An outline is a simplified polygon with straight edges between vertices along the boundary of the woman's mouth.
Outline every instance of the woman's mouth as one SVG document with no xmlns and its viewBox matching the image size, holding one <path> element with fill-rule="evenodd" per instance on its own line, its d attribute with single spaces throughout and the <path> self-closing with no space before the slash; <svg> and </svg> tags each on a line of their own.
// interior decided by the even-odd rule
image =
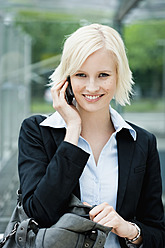
<svg viewBox="0 0 165 248">
<path fill-rule="evenodd" d="M 84 95 L 83 93 L 84 98 L 88 101 L 91 102 L 95 102 L 99 100 L 103 95 L 104 94 L 100 95 Z"/>
</svg>

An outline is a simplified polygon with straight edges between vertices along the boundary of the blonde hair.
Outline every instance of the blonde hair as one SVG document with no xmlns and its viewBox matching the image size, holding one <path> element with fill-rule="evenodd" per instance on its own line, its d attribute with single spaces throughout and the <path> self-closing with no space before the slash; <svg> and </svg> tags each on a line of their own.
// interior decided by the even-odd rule
<svg viewBox="0 0 165 248">
<path fill-rule="evenodd" d="M 85 26 L 80 28 L 68 37 L 65 42 L 61 59 L 59 66 L 55 69 L 54 73 L 50 76 L 51 82 L 52 80 L 52 85 L 66 79 L 68 75 L 72 76 L 74 74 L 78 71 L 87 58 L 92 54 L 103 47 L 110 51 L 114 54 L 116 58 L 117 70 L 117 86 L 115 94 L 115 100 L 121 105 L 130 104 L 130 96 L 132 93 L 132 86 L 134 83 L 132 79 L 132 73 L 129 67 L 128 60 L 126 55 L 125 48 L 123 41 L 120 36 L 118 32 L 112 28 L 108 26 L 99 24 L 90 24 L 92 25 Z"/>
</svg>

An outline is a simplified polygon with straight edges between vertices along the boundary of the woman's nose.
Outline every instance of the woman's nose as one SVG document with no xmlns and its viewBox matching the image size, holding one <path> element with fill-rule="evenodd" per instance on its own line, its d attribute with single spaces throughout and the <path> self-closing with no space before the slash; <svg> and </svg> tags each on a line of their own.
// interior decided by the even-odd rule
<svg viewBox="0 0 165 248">
<path fill-rule="evenodd" d="M 89 78 L 89 79 L 86 85 L 86 89 L 90 92 L 94 92 L 98 91 L 100 87 L 99 86 L 97 82 L 98 81 L 93 78 Z"/>
</svg>

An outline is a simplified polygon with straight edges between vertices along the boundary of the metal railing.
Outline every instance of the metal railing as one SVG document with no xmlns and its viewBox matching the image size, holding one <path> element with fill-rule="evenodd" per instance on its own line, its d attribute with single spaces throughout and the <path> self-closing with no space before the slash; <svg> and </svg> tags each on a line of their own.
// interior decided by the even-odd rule
<svg viewBox="0 0 165 248">
<path fill-rule="evenodd" d="M 3 21 L 3 18 L 0 19 L 0 72 L 0 171 L 16 149 L 17 145 L 17 140 L 20 124 L 22 120 L 27 114 L 29 110 L 30 102 L 30 71 L 28 66 L 31 61 L 31 41 L 30 37 L 17 28 L 11 23 L 7 23 Z"/>
</svg>

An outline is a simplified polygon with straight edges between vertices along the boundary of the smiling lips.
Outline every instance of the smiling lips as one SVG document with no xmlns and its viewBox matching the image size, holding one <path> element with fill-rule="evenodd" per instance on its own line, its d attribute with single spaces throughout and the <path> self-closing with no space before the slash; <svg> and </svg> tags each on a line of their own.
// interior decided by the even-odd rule
<svg viewBox="0 0 165 248">
<path fill-rule="evenodd" d="M 104 94 L 100 95 L 83 95 L 87 101 L 94 102 L 100 99 L 103 95 Z"/>
</svg>

